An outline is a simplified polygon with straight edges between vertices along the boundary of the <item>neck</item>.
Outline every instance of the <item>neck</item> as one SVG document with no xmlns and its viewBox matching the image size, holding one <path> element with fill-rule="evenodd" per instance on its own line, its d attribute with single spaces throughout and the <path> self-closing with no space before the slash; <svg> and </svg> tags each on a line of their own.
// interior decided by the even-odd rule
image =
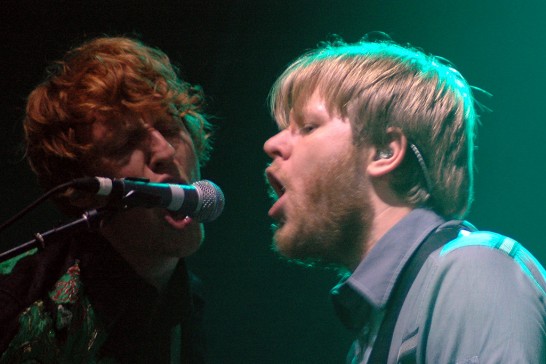
<svg viewBox="0 0 546 364">
<path fill-rule="evenodd" d="M 144 256 L 140 254 L 132 254 L 132 252 L 125 250 L 121 247 L 116 246 L 116 244 L 112 243 L 113 246 L 120 254 L 132 267 L 138 275 L 142 277 L 147 282 L 155 287 L 160 293 L 166 288 L 171 277 L 178 263 L 180 258 L 176 257 L 166 257 Z"/>
<path fill-rule="evenodd" d="M 163 291 L 166 287 L 178 263 L 180 258 L 176 257 L 157 254 L 156 249 L 153 249 L 154 241 L 143 241 L 137 237 L 130 234 L 119 234 L 115 231 L 108 229 L 102 229 L 103 236 L 109 241 L 112 246 L 121 256 L 135 271 L 140 276 L 147 282 L 157 288 L 159 292 Z"/>
<path fill-rule="evenodd" d="M 368 250 L 372 248 L 382 236 L 407 215 L 412 209 L 406 206 L 387 206 L 382 209 L 376 212 L 376 216 L 371 230 L 368 247 L 369 246 Z"/>
<path fill-rule="evenodd" d="M 370 230 L 362 252 L 361 261 L 384 235 L 395 225 L 412 211 L 412 207 L 405 204 L 388 203 L 374 195 L 372 198 L 372 203 L 374 207 L 374 214 L 370 228 Z"/>
</svg>

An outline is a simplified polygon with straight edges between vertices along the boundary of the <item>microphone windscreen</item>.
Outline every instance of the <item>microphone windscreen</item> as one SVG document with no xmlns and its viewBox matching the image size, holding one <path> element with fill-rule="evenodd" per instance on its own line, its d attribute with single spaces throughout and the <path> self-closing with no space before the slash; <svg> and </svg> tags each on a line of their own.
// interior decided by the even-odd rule
<svg viewBox="0 0 546 364">
<path fill-rule="evenodd" d="M 217 185 L 210 181 L 206 180 L 203 180 L 192 183 L 199 195 L 201 203 L 197 210 L 193 215 L 193 217 L 202 222 L 207 222 L 212 221 L 219 217 L 223 210 L 225 204 L 225 200 L 223 192 Z"/>
</svg>

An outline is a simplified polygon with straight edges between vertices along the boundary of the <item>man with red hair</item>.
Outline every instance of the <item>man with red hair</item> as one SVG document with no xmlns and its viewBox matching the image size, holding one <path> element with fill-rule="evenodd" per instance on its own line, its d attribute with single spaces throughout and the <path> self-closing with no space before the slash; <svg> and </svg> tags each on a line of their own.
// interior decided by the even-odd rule
<svg viewBox="0 0 546 364">
<path fill-rule="evenodd" d="M 50 245 L 42 251 L 3 264 L 0 286 L 0 362 L 147 362 L 201 362 L 203 358 L 199 329 L 202 301 L 193 290 L 196 280 L 187 270 L 183 258 L 192 254 L 199 248 L 204 236 L 202 224 L 190 217 L 176 215 L 162 208 L 136 208 L 114 213 L 102 221 L 98 231 L 81 232 Z M 87 176 L 101 176 L 111 178 L 138 177 L 157 182 L 190 184 L 200 179 L 200 168 L 207 159 L 211 148 L 209 140 L 210 126 L 203 113 L 203 94 L 200 88 L 184 82 L 163 52 L 132 39 L 103 37 L 89 41 L 69 51 L 62 60 L 52 66 L 45 81 L 33 90 L 28 99 L 24 124 L 27 157 L 42 186 L 47 189 L 76 178 Z M 54 199 L 61 210 L 72 216 L 105 205 L 101 199 L 70 189 Z"/>
</svg>

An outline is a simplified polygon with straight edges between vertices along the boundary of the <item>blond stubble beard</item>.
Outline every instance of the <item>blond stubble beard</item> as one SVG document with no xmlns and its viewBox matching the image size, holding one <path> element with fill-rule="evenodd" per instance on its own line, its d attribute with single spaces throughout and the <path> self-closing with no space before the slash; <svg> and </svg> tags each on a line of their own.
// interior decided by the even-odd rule
<svg viewBox="0 0 546 364">
<path fill-rule="evenodd" d="M 291 206 L 290 214 L 285 224 L 276 228 L 274 239 L 274 249 L 285 257 L 296 262 L 311 265 L 342 267 L 349 267 L 363 255 L 369 231 L 369 225 L 373 217 L 373 210 L 370 203 L 369 192 L 363 174 L 363 165 L 361 152 L 351 145 L 346 153 L 341 153 L 322 163 L 320 170 L 307 171 L 308 185 L 304 194 L 298 195 L 289 202 Z"/>
</svg>

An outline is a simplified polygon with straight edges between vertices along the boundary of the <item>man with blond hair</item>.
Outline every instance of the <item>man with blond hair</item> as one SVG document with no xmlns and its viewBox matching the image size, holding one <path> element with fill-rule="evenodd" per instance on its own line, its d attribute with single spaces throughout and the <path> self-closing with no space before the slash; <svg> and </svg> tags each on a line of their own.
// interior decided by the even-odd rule
<svg viewBox="0 0 546 364">
<path fill-rule="evenodd" d="M 480 231 L 464 220 L 472 201 L 474 140 L 477 117 L 471 88 L 461 74 L 445 61 L 407 46 L 400 46 L 381 34 L 373 41 L 368 37 L 354 44 L 337 41 L 326 44 L 294 61 L 277 80 L 271 92 L 271 107 L 280 131 L 265 143 L 264 150 L 273 159 L 266 172 L 275 200 L 268 214 L 275 220 L 274 246 L 281 255 L 304 264 L 336 267 L 345 275 L 331 293 L 338 316 L 356 337 L 347 357 L 347 363 L 546 363 L 546 296 L 545 271 L 527 250 L 510 238 L 494 233 Z"/>
</svg>

